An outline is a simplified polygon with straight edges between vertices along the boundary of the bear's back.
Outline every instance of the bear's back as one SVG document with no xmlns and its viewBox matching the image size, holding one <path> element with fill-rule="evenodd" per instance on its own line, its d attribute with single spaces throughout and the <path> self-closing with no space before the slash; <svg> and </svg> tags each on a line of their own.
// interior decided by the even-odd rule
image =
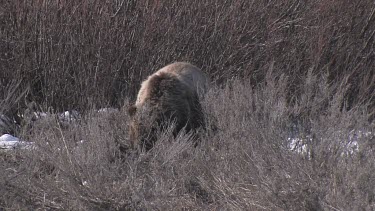
<svg viewBox="0 0 375 211">
<path fill-rule="evenodd" d="M 150 85 L 150 81 L 153 77 L 158 76 L 162 74 L 169 74 L 174 76 L 188 87 L 194 92 L 195 92 L 199 95 L 203 95 L 206 91 L 208 86 L 208 79 L 205 73 L 197 67 L 189 63 L 183 62 L 175 62 L 160 69 L 156 72 L 148 77 L 145 81 L 142 82 L 141 87 L 138 94 L 136 102 L 136 106 L 140 106 L 147 100 L 149 93 Z"/>
<path fill-rule="evenodd" d="M 208 84 L 208 80 L 206 74 L 201 70 L 197 67 L 189 63 L 183 62 L 176 62 L 171 64 L 164 67 L 158 71 L 157 70 L 156 74 L 165 73 L 169 73 L 175 75 L 177 79 L 178 79 L 184 83 L 195 91 L 200 94 L 204 94 L 206 91 Z"/>
</svg>

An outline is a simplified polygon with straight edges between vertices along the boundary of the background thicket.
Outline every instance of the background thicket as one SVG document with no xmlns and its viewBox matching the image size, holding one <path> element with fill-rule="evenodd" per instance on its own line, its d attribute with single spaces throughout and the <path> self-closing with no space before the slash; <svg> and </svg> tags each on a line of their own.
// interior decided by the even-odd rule
<svg viewBox="0 0 375 211">
<path fill-rule="evenodd" d="M 123 0 L 106 1 L 92 0 L 74 1 L 54 0 L 0 0 L 0 112 L 18 123 L 8 130 L 26 140 L 34 141 L 36 147 L 32 150 L 0 151 L 0 208 L 9 209 L 117 210 L 373 210 L 375 205 L 374 127 L 375 109 L 375 3 L 371 0 L 350 1 L 328 0 L 307 1 L 301 0 L 255 1 L 239 0 L 160 1 L 156 0 L 129 1 Z M 161 134 L 157 146 L 148 153 L 124 151 L 129 143 L 127 127 L 128 117 L 124 109 L 110 113 L 97 113 L 93 109 L 104 107 L 122 107 L 133 101 L 142 80 L 149 74 L 173 61 L 189 61 L 205 70 L 212 80 L 211 89 L 203 100 L 208 123 L 215 131 L 208 130 L 199 134 L 201 143 L 196 149 L 189 144 L 192 134 L 182 134 L 174 140 L 168 130 Z M 52 113 L 75 109 L 83 115 L 79 120 L 63 124 L 55 115 L 32 122 L 27 116 L 34 111 L 48 111 Z M 298 142 L 291 146 L 291 137 Z"/>
<path fill-rule="evenodd" d="M 86 109 L 87 105 L 106 106 L 119 106 L 127 96 L 133 99 L 141 81 L 149 74 L 161 67 L 174 61 L 189 61 L 204 69 L 221 85 L 234 76 L 250 78 L 254 86 L 264 79 L 266 70 L 273 66 L 275 76 L 283 75 L 288 78 L 288 92 L 291 98 L 299 96 L 303 81 L 310 69 L 313 73 L 326 75 L 332 85 L 341 84 L 348 86 L 346 96 L 350 106 L 370 99 L 374 92 L 375 6 L 372 0 L 350 1 L 323 0 L 315 1 L 290 0 L 272 1 L 210 0 L 188 1 L 162 1 L 156 0 L 132 1 L 44 1 L 40 0 L 26 1 L 18 0 L 12 1 L 2 0 L 0 9 L 1 87 L 5 86 L 13 80 L 22 80 L 24 86 L 29 88 L 28 100 L 37 102 L 45 108 L 52 106 L 56 110 L 77 109 Z"/>
</svg>

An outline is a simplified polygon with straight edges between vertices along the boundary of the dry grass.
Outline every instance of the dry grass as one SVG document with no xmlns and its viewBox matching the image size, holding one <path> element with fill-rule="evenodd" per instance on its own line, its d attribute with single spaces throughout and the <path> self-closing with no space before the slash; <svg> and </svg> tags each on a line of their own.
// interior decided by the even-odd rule
<svg viewBox="0 0 375 211">
<path fill-rule="evenodd" d="M 208 125 L 214 124 L 215 131 L 208 130 L 199 134 L 200 143 L 198 147 L 193 147 L 191 134 L 181 134 L 175 140 L 169 129 L 160 134 L 156 146 L 148 152 L 126 150 L 129 143 L 127 127 L 128 117 L 125 111 L 110 113 L 89 112 L 82 120 L 64 126 L 54 117 L 42 119 L 35 122 L 28 139 L 35 141 L 36 149 L 10 152 L 2 155 L 1 190 L 0 206 L 4 208 L 13 209 L 109 210 L 333 210 L 371 210 L 375 205 L 374 155 L 372 145 L 375 131 L 366 118 L 366 106 L 359 106 L 348 111 L 342 111 L 343 93 L 334 91 L 320 79 L 309 76 L 305 82 L 310 81 L 310 85 L 321 87 L 314 89 L 307 85 L 302 99 L 293 106 L 287 106 L 286 87 L 286 80 L 282 77 L 278 79 L 272 78 L 254 88 L 246 81 L 234 80 L 222 88 L 213 87 L 206 96 L 203 104 L 207 114 Z M 301 154 L 288 148 L 288 139 L 296 127 L 299 131 L 293 135 L 304 141 L 306 148 Z M 353 139 L 358 142 L 358 149 L 350 152 L 348 145 Z M 358 135 L 359 131 L 372 133 L 372 135 Z"/>
<path fill-rule="evenodd" d="M 2 0 L 0 6 L 0 112 L 10 117 L 14 133 L 25 140 L 34 141 L 36 147 L 31 150 L 0 151 L 0 209 L 19 210 L 41 209 L 54 210 L 373 210 L 375 205 L 374 126 L 374 62 L 375 4 L 369 0 L 348 2 L 325 0 L 309 2 L 299 1 L 183 1 L 173 2 L 152 0 L 138 1 L 38 1 Z M 160 133 L 156 146 L 148 152 L 128 150 L 129 144 L 127 126 L 129 118 L 124 109 L 111 113 L 95 113 L 96 108 L 108 106 L 120 107 L 133 100 L 143 78 L 160 67 L 177 60 L 191 61 L 209 73 L 214 82 L 203 100 L 208 129 L 195 137 L 190 134 L 181 134 L 175 140 L 169 130 Z M 81 112 L 83 118 L 69 123 L 62 122 L 54 115 L 34 121 L 28 120 L 28 114 L 34 110 L 48 111 L 53 114 L 74 108 Z M 304 146 L 290 150 L 289 137 L 295 138 Z M 193 147 L 192 138 L 201 140 L 199 146 Z"/>
<path fill-rule="evenodd" d="M 5 87 L 10 81 L 23 79 L 23 85 L 30 88 L 26 100 L 36 102 L 44 109 L 52 107 L 58 111 L 73 109 L 84 111 L 93 105 L 97 107 L 122 106 L 124 97 L 133 99 L 139 87 L 140 81 L 157 69 L 174 61 L 190 61 L 210 73 L 211 77 L 221 84 L 234 76 L 250 78 L 254 85 L 265 78 L 265 74 L 272 64 L 277 75 L 284 74 L 288 81 L 288 94 L 291 101 L 295 95 L 300 95 L 304 85 L 301 79 L 310 70 L 315 74 L 327 76 L 330 83 L 341 81 L 349 86 L 346 95 L 349 107 L 372 99 L 374 87 L 374 61 L 375 6 L 372 0 L 345 3 L 335 0 L 322 0 L 310 2 L 283 0 L 275 2 L 234 0 L 226 1 L 162 1 L 156 0 L 132 1 L 58 1 L 34 0 L 25 2 L 20 0 L 3 0 L 0 9 L 0 37 L 1 59 L 0 86 Z"/>
</svg>

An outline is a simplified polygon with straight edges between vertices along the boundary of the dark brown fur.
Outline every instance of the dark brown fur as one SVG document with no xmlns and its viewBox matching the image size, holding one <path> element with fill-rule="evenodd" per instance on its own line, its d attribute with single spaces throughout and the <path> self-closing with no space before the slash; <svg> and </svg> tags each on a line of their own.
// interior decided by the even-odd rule
<svg viewBox="0 0 375 211">
<path fill-rule="evenodd" d="M 141 144 L 148 150 L 152 148 L 156 140 L 156 132 L 167 122 L 174 121 L 175 123 L 173 134 L 177 135 L 184 127 L 187 132 L 198 129 L 200 127 L 204 126 L 204 122 L 202 110 L 197 93 L 172 75 L 167 73 L 163 73 L 159 75 L 155 75 L 150 79 L 147 99 L 140 109 L 133 105 L 129 109 L 129 114 L 132 118 L 130 130 L 131 139 L 135 145 Z"/>
</svg>

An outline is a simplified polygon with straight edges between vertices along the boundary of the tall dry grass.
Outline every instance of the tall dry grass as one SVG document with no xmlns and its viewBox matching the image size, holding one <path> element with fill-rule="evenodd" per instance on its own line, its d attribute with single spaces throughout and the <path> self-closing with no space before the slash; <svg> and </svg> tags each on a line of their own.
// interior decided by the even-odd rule
<svg viewBox="0 0 375 211">
<path fill-rule="evenodd" d="M 23 79 L 23 85 L 31 87 L 27 97 L 28 101 L 35 101 L 45 109 L 52 107 L 58 111 L 73 109 L 85 110 L 93 104 L 98 107 L 122 105 L 124 97 L 134 98 L 140 81 L 157 69 L 171 62 L 184 60 L 192 62 L 206 70 L 220 84 L 235 76 L 250 78 L 254 85 L 263 80 L 266 72 L 272 63 L 277 74 L 284 74 L 288 79 L 288 100 L 293 101 L 295 95 L 299 96 L 304 85 L 301 79 L 310 69 L 314 74 L 323 75 L 327 74 L 330 83 L 344 82 L 348 87 L 346 95 L 348 106 L 352 107 L 357 103 L 371 100 L 373 110 L 374 76 L 374 54 L 375 6 L 373 1 L 344 2 L 333 0 L 321 0 L 312 2 L 283 0 L 279 1 L 223 1 L 160 1 L 156 0 L 134 1 L 48 1 L 42 0 L 24 1 L 2 0 L 0 13 L 1 19 L 0 25 L 1 67 L 0 84 L 3 88 L 9 81 Z"/>
<path fill-rule="evenodd" d="M 35 148 L 31 150 L 18 150 L 1 154 L 0 207 L 7 209 L 107 210 L 371 210 L 375 204 L 375 184 L 373 176 L 375 158 L 373 149 L 374 127 L 368 122 L 366 105 L 359 105 L 348 111 L 341 109 L 345 95 L 342 89 L 336 90 L 326 81 L 314 74 L 306 76 L 302 99 L 292 107 L 287 103 L 287 78 L 275 77 L 269 70 L 268 79 L 254 88 L 248 81 L 234 79 L 223 87 L 212 87 L 204 99 L 203 104 L 207 118 L 208 130 L 197 135 L 181 133 L 177 138 L 173 138 L 172 130 L 167 130 L 159 134 L 155 147 L 147 152 L 129 150 L 127 125 L 129 118 L 126 112 L 121 110 L 113 113 L 90 112 L 79 121 L 63 125 L 53 116 L 35 121 L 28 139 L 35 141 Z M 299 140 L 301 145 L 290 146 L 290 136 Z M 198 138 L 201 144 L 194 148 L 193 139 Z"/>
<path fill-rule="evenodd" d="M 374 61 L 375 5 L 369 0 L 346 2 L 331 0 L 312 1 L 207 1 L 86 1 L 2 0 L 0 4 L 0 113 L 6 113 L 15 128 L 13 132 L 25 140 L 36 142 L 33 150 L 0 151 L 0 209 L 115 210 L 370 210 L 374 208 L 375 195 L 373 142 L 375 133 L 373 124 L 375 95 Z M 181 134 L 175 140 L 169 130 L 162 132 L 155 147 L 148 153 L 128 150 L 129 144 L 127 126 L 129 118 L 122 109 L 115 113 L 96 113 L 95 108 L 109 106 L 120 107 L 133 100 L 141 80 L 160 67 L 177 60 L 190 61 L 206 70 L 214 81 L 203 102 L 207 119 L 208 130 L 195 137 L 190 134 Z M 59 120 L 55 114 L 70 109 L 78 109 L 83 115 L 81 119 L 67 124 Z M 36 121 L 25 118 L 35 110 L 50 111 L 53 115 Z M 202 141 L 195 149 L 191 141 L 194 137 Z M 299 141 L 291 147 L 289 138 Z"/>
</svg>

